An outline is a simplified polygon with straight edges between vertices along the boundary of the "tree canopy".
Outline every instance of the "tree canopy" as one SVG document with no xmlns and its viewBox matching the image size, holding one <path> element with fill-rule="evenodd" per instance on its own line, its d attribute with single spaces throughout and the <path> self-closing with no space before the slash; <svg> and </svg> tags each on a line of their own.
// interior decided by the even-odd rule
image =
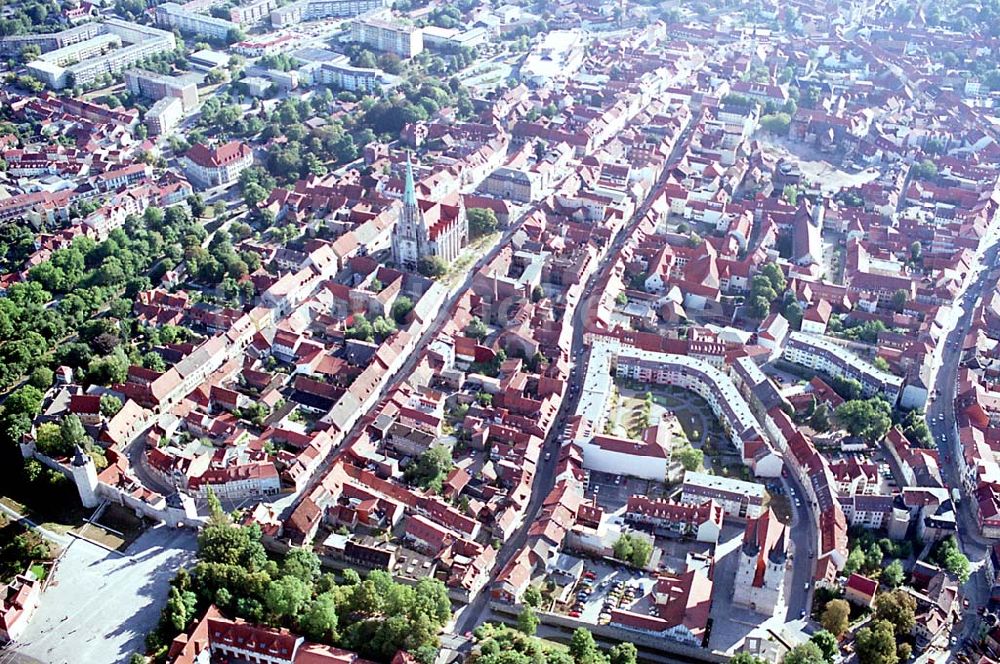
<svg viewBox="0 0 1000 664">
<path fill-rule="evenodd" d="M 254 622 L 295 630 L 312 640 L 352 650 L 373 661 L 388 662 L 401 648 L 415 654 L 422 661 L 430 661 L 438 646 L 438 634 L 451 617 L 450 600 L 442 582 L 428 578 L 411 585 L 397 583 L 387 571 L 374 570 L 363 580 L 352 570 L 345 571 L 341 582 L 329 574 L 323 574 L 316 554 L 305 548 L 293 548 L 280 562 L 269 560 L 262 546 L 260 528 L 239 526 L 223 515 L 215 515 L 199 534 L 197 563 L 190 569 L 182 569 L 172 581 L 170 594 L 162 612 L 159 627 L 148 639 L 153 649 L 186 628 L 213 602 L 225 613 Z"/>
</svg>

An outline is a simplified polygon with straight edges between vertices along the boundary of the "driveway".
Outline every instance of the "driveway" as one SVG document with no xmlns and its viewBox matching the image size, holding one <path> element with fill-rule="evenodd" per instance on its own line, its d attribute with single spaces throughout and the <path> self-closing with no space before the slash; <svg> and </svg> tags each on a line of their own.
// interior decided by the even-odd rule
<svg viewBox="0 0 1000 664">
<path fill-rule="evenodd" d="M 40 606 L 19 643 L 0 657 L 0 664 L 43 662 L 50 664 L 115 664 L 127 661 L 133 652 L 143 651 L 145 634 L 155 626 L 168 592 L 168 583 L 178 569 L 193 560 L 196 544 L 195 532 L 159 526 L 142 534 L 122 556 L 84 540 L 75 540 L 69 545 L 60 561 L 53 580 L 42 595 Z"/>
</svg>

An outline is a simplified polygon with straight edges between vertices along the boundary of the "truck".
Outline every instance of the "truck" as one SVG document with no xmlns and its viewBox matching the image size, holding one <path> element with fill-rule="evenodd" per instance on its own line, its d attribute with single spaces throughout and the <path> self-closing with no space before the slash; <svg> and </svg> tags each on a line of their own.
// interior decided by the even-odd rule
<svg viewBox="0 0 1000 664">
<path fill-rule="evenodd" d="M 958 488 L 952 488 L 951 491 L 952 501 L 955 506 L 959 505 L 961 500 L 961 496 Z"/>
</svg>

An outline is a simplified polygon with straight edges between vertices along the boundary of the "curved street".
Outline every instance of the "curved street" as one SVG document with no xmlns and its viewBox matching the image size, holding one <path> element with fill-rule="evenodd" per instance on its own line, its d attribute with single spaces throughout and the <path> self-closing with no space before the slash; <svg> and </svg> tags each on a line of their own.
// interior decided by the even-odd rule
<svg viewBox="0 0 1000 664">
<path fill-rule="evenodd" d="M 979 263 L 983 268 L 955 305 L 961 307 L 961 313 L 951 331 L 939 341 L 940 365 L 934 383 L 937 396 L 929 400 L 926 412 L 928 426 L 939 450 L 943 475 L 948 488 L 958 488 L 962 497 L 957 508 L 957 537 L 962 550 L 969 559 L 974 572 L 962 590 L 970 605 L 962 617 L 962 622 L 955 636 L 961 640 L 971 637 L 982 625 L 976 610 L 988 603 L 990 589 L 982 564 L 988 555 L 990 543 L 979 535 L 979 528 L 971 498 L 961 482 L 958 458 L 961 453 L 955 409 L 956 383 L 961 361 L 963 341 L 972 324 L 972 316 L 984 293 L 997 288 L 997 279 L 990 276 L 1000 251 L 1000 242 L 993 242 L 983 253 Z M 992 231 L 989 240 L 994 239 Z"/>
</svg>

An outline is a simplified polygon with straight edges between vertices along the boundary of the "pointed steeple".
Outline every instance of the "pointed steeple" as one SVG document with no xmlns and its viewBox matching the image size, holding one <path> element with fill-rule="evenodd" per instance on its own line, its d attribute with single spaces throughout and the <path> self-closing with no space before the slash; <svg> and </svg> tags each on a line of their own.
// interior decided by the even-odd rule
<svg viewBox="0 0 1000 664">
<path fill-rule="evenodd" d="M 769 555 L 770 562 L 776 565 L 784 565 L 787 559 L 787 547 L 786 538 L 787 528 L 782 527 L 781 532 L 772 549 Z"/>
<path fill-rule="evenodd" d="M 747 526 L 744 536 L 744 540 L 742 548 L 743 554 L 748 557 L 755 557 L 759 555 L 760 551 L 759 536 L 760 518 L 751 518 Z"/>
<path fill-rule="evenodd" d="M 417 204 L 414 179 L 411 160 L 408 154 L 407 156 L 405 180 L 405 185 L 403 199 L 404 206 L 411 207 L 415 207 Z"/>
</svg>

